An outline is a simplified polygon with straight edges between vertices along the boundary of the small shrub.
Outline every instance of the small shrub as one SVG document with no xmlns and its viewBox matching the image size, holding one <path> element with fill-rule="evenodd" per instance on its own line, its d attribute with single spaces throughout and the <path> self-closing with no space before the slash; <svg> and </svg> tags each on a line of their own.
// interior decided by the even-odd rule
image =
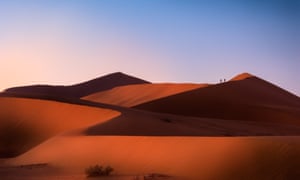
<svg viewBox="0 0 300 180">
<path fill-rule="evenodd" d="M 112 173 L 114 169 L 111 167 L 110 166 L 104 167 L 97 165 L 93 166 L 91 166 L 86 169 L 85 172 L 88 178 L 89 177 L 105 176 L 109 176 Z"/>
</svg>

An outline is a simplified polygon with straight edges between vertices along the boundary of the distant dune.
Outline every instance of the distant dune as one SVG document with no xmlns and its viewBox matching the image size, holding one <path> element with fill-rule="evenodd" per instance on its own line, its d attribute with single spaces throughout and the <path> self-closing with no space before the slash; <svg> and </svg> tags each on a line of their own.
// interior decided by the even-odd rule
<svg viewBox="0 0 300 180">
<path fill-rule="evenodd" d="M 268 82 L 254 76 L 249 77 L 240 79 L 241 76 L 232 79 L 235 80 L 206 87 L 163 98 L 135 106 L 135 108 L 150 111 L 190 116 L 225 119 L 255 121 L 274 122 L 290 123 L 293 124 L 300 124 L 300 98 Z"/>
<path fill-rule="evenodd" d="M 91 101 L 104 103 L 117 105 L 121 106 L 130 107 L 135 106 L 140 104 L 172 95 L 191 90 L 202 87 L 209 86 L 206 84 L 177 84 L 166 83 L 162 84 L 147 84 L 129 85 L 117 87 L 110 90 L 104 91 L 99 92 L 82 98 Z"/>
<path fill-rule="evenodd" d="M 51 101 L 16 98 L 8 98 L 0 97 L 0 158 L 7 157 L 12 157 L 20 154 L 26 151 L 47 139 L 58 134 L 75 129 L 86 127 L 98 123 L 103 122 L 120 114 L 119 112 L 107 109 L 98 108 L 62 103 Z"/>
<path fill-rule="evenodd" d="M 17 94 L 34 96 L 38 98 L 49 97 L 61 97 L 65 98 L 67 97 L 78 98 L 86 96 L 93 93 L 102 91 L 110 89 L 119 86 L 133 84 L 144 84 L 150 82 L 119 72 L 110 74 L 82 83 L 69 86 L 58 86 L 42 85 L 38 85 L 19 87 L 10 88 L 4 91 L 5 93 L 9 93 L 17 96 Z"/>
</svg>

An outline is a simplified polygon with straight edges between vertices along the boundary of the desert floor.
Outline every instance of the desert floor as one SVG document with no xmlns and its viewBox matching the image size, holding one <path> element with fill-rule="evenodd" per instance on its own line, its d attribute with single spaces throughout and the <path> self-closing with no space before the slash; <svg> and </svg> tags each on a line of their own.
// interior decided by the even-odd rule
<svg viewBox="0 0 300 180">
<path fill-rule="evenodd" d="M 96 164 L 112 166 L 115 170 L 112 176 L 98 179 L 134 179 L 135 176 L 140 176 L 151 173 L 156 173 L 165 174 L 171 176 L 169 179 L 203 179 L 207 180 L 228 179 L 268 179 L 273 180 L 290 179 L 294 179 L 300 176 L 300 144 L 299 137 L 160 137 L 116 136 L 102 136 L 64 135 L 55 137 L 43 143 L 24 154 L 16 158 L 8 159 L 2 159 L 0 173 L 2 179 L 85 179 L 84 171 L 86 167 Z"/>
</svg>

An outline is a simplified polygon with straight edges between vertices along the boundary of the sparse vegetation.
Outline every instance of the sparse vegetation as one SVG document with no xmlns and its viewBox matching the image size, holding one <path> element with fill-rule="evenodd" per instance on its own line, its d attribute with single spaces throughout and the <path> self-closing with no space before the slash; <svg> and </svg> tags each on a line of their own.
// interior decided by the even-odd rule
<svg viewBox="0 0 300 180">
<path fill-rule="evenodd" d="M 94 165 L 96 166 L 91 166 L 86 169 L 85 172 L 88 178 L 89 177 L 93 177 L 104 176 L 108 176 L 112 173 L 114 169 L 113 168 L 109 166 L 103 167 L 99 165 Z"/>
</svg>

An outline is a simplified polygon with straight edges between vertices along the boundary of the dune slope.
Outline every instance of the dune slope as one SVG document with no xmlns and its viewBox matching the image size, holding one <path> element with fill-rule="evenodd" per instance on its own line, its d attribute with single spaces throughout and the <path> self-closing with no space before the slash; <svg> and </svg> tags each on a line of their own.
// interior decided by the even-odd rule
<svg viewBox="0 0 300 180">
<path fill-rule="evenodd" d="M 300 125 L 300 98 L 274 85 L 256 77 L 247 77 L 247 78 L 214 85 L 163 98 L 135 106 L 135 108 L 140 109 L 157 112 L 183 115 L 190 116 L 214 118 L 240 120 L 256 121 L 277 122 L 296 124 Z"/>
<path fill-rule="evenodd" d="M 108 109 L 90 107 L 44 100 L 39 100 L 20 98 L 10 98 L 0 97 L 0 157 L 12 157 L 20 154 L 26 151 L 47 139 L 53 136 L 66 131 L 90 126 L 90 125 L 103 122 L 119 115 L 119 112 Z"/>
<path fill-rule="evenodd" d="M 300 127 L 277 123 L 255 122 L 251 122 L 216 119 L 204 118 L 196 118 L 147 112 L 125 108 L 121 108 L 100 104 L 99 107 L 94 107 L 43 100 L 5 97 L 0 97 L 0 157 L 13 157 L 25 152 L 42 142 L 58 134 L 65 133 L 70 131 L 79 132 L 89 136 L 109 135 L 120 136 L 238 136 L 261 135 L 267 135 L 271 136 L 278 135 L 300 135 Z"/>
<path fill-rule="evenodd" d="M 31 96 L 35 95 L 38 98 L 43 98 L 44 96 L 49 97 L 47 96 L 54 97 L 60 97 L 67 98 L 65 97 L 79 98 L 97 92 L 110 89 L 119 86 L 133 84 L 144 84 L 150 82 L 119 72 L 113 73 L 85 82 L 69 86 L 60 86 L 40 85 L 36 85 L 20 87 L 16 87 L 5 90 L 5 93 L 8 93 L 16 95 L 20 94 L 25 95 L 27 94 Z"/>
<path fill-rule="evenodd" d="M 146 84 L 130 85 L 117 87 L 110 90 L 98 92 L 82 98 L 83 99 L 91 101 L 104 103 L 117 105 L 121 106 L 130 107 L 164 97 L 199 88 L 209 86 L 206 84 L 176 84 L 167 83 L 163 84 Z"/>
</svg>

